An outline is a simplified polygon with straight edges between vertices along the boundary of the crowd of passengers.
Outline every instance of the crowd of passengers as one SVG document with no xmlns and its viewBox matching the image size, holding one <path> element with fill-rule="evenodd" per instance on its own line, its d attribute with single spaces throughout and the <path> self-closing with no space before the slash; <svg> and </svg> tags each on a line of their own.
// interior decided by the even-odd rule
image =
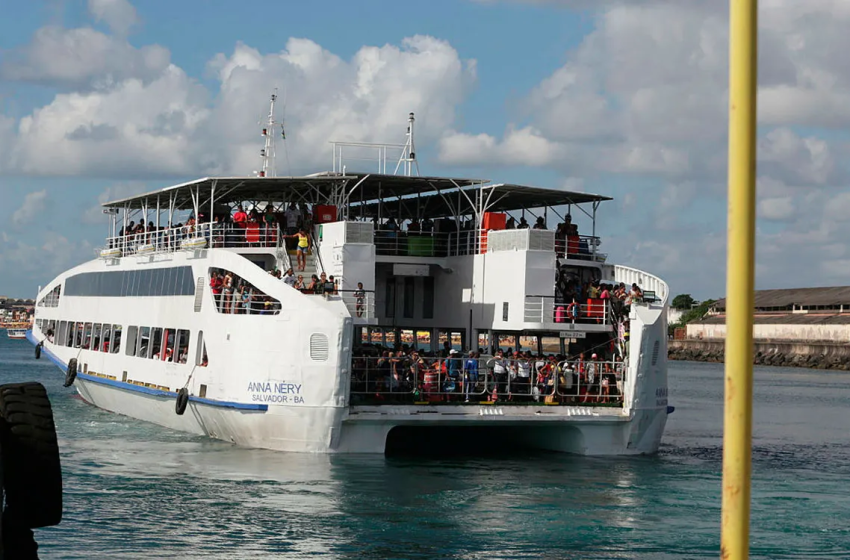
<svg viewBox="0 0 850 560">
<path fill-rule="evenodd" d="M 280 310 L 280 302 L 267 295 L 239 276 L 229 271 L 220 269 L 212 269 L 210 276 L 210 286 L 218 312 L 226 314 L 258 314 L 263 315 L 274 314 Z"/>
<path fill-rule="evenodd" d="M 420 220 L 415 218 L 408 221 L 404 228 L 404 221 L 391 217 L 384 220 L 372 219 L 375 230 L 388 241 L 393 241 L 402 231 L 407 237 L 424 236 L 429 236 L 436 232 L 440 233 L 471 232 L 475 230 L 475 222 L 472 218 L 461 219 L 459 224 L 453 219 L 442 220 L 435 226 L 435 222 L 427 217 Z M 571 258 L 588 259 L 592 253 L 589 238 L 579 236 L 577 224 L 573 223 L 571 215 L 567 214 L 562 222 L 558 223 L 555 230 L 555 246 L 557 254 L 562 259 L 566 254 Z M 518 221 L 513 217 L 509 215 L 504 228 L 508 230 L 519 229 L 525 229 L 548 230 L 544 216 L 537 217 L 534 224 L 530 225 L 523 215 Z"/>
<path fill-rule="evenodd" d="M 355 350 L 353 362 L 352 392 L 354 404 L 359 401 L 465 402 L 498 402 L 564 404 L 616 404 L 621 402 L 624 363 L 616 358 L 602 359 L 593 351 L 587 359 L 584 352 L 574 356 L 534 354 L 530 352 L 498 350 L 494 356 L 483 355 L 483 349 L 463 354 L 446 343 L 440 354 L 422 352 L 405 344 L 390 350 L 377 345 L 364 345 Z"/>
<path fill-rule="evenodd" d="M 136 223 L 131 221 L 117 233 L 119 238 L 132 237 L 124 243 L 132 242 L 176 247 L 182 239 L 200 236 L 207 238 L 208 242 L 212 247 L 264 245 L 277 242 L 278 225 L 280 225 L 285 237 L 292 240 L 289 244 L 296 245 L 299 234 L 306 235 L 312 228 L 314 220 L 313 213 L 308 204 L 294 204 L 276 206 L 270 202 L 261 211 L 256 205 L 246 211 L 244 206 L 239 204 L 231 212 L 215 212 L 211 221 L 205 213 L 200 213 L 198 221 L 192 214 L 185 223 L 169 224 L 157 227 L 153 221 Z"/>
</svg>

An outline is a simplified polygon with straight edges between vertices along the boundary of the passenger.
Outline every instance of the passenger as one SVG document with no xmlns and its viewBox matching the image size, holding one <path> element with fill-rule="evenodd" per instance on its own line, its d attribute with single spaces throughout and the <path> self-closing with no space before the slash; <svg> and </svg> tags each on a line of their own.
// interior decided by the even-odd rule
<svg viewBox="0 0 850 560">
<path fill-rule="evenodd" d="M 515 388 L 514 392 L 518 394 L 521 401 L 527 400 L 530 393 L 530 383 L 531 365 L 528 353 L 525 354 L 519 353 L 515 364 L 516 370 L 516 377 L 514 382 Z"/>
<path fill-rule="evenodd" d="M 242 228 L 246 227 L 248 220 L 248 216 L 245 212 L 242 205 L 241 204 L 237 206 L 237 211 L 233 214 L 232 219 L 233 222 L 237 227 Z"/>
<path fill-rule="evenodd" d="M 354 294 L 355 300 L 355 309 L 357 317 L 362 317 L 365 311 L 365 292 L 363 289 L 363 283 L 358 281 L 357 285 L 357 289 Z"/>
<path fill-rule="evenodd" d="M 252 312 L 251 304 L 252 300 L 252 296 L 251 289 L 247 287 L 243 286 L 241 289 L 241 298 L 242 314 L 251 314 Z"/>
<path fill-rule="evenodd" d="M 293 288 L 297 289 L 303 292 L 306 288 L 304 280 L 303 275 L 298 275 L 297 279 L 293 285 L 292 284 Z"/>
<path fill-rule="evenodd" d="M 306 292 L 311 293 L 316 293 L 317 287 L 319 284 L 319 277 L 315 274 L 313 274 L 310 282 L 305 289 Z"/>
<path fill-rule="evenodd" d="M 285 213 L 286 231 L 286 236 L 294 236 L 298 231 L 298 225 L 300 218 L 300 214 L 294 203 L 291 202 Z"/>
<path fill-rule="evenodd" d="M 222 306 L 222 312 L 227 314 L 231 313 L 231 304 L 234 290 L 232 273 L 228 271 L 225 275 L 222 284 L 223 299 Z"/>
<path fill-rule="evenodd" d="M 464 375 L 463 380 L 463 389 L 465 397 L 465 402 L 470 402 L 470 394 L 475 392 L 477 387 L 479 375 L 479 370 L 478 355 L 475 351 L 471 351 L 468 356 L 463 368 Z"/>
<path fill-rule="evenodd" d="M 294 287 L 297 281 L 297 279 L 292 268 L 288 268 L 283 278 L 284 283 L 292 287 Z"/>
<path fill-rule="evenodd" d="M 505 394 L 508 381 L 509 366 L 503 351 L 499 349 L 492 362 L 492 367 L 496 385 L 496 392 L 499 394 Z"/>
<path fill-rule="evenodd" d="M 542 230 L 547 230 L 544 218 L 542 216 L 537 218 L 535 225 L 534 224 L 533 229 Z"/>
<path fill-rule="evenodd" d="M 297 263 L 299 270 L 303 272 L 306 266 L 306 253 L 310 250 L 311 244 L 310 238 L 307 234 L 306 230 L 303 227 L 298 233 L 293 236 L 287 236 L 297 238 L 297 248 L 296 246 Z"/>
</svg>

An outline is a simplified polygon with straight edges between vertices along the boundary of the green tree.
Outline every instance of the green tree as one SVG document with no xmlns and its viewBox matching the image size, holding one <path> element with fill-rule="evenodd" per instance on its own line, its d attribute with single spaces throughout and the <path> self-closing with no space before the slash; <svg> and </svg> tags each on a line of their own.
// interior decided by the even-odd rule
<svg viewBox="0 0 850 560">
<path fill-rule="evenodd" d="M 674 297 L 672 301 L 671 305 L 674 309 L 681 310 L 689 310 L 693 308 L 698 302 L 692 298 L 691 294 L 681 294 Z"/>
</svg>

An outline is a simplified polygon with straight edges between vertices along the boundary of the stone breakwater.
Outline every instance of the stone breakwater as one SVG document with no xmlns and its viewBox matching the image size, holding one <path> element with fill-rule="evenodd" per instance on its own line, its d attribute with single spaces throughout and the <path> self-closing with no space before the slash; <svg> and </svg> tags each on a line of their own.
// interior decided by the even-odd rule
<svg viewBox="0 0 850 560">
<path fill-rule="evenodd" d="M 799 341 L 759 341 L 754 344 L 754 364 L 767 366 L 798 367 L 821 369 L 850 370 L 850 343 Z M 724 359 L 724 342 L 720 340 L 673 340 L 668 342 L 668 360 L 679 360 L 722 363 Z"/>
</svg>

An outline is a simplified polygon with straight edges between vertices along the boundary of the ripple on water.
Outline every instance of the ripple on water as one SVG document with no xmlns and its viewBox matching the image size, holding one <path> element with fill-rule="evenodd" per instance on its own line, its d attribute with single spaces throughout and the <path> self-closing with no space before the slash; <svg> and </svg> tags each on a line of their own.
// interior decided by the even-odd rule
<svg viewBox="0 0 850 560">
<path fill-rule="evenodd" d="M 48 387 L 55 411 L 65 477 L 65 518 L 60 526 L 36 531 L 44 558 L 283 558 L 303 556 L 361 559 L 388 558 L 541 559 L 583 558 L 666 559 L 718 557 L 722 447 L 722 365 L 673 363 L 670 374 L 671 402 L 676 406 L 658 456 L 608 459 L 545 454 L 440 459 L 294 455 L 246 449 L 157 427 L 92 408 L 61 386 L 61 374 L 48 362 L 30 360 L 32 347 L 0 341 L 0 374 L 8 382 L 39 379 Z M 756 371 L 753 464 L 752 558 L 850 558 L 850 498 L 845 490 L 850 467 L 847 398 L 850 394 L 850 375 L 804 370 L 760 370 Z"/>
</svg>

